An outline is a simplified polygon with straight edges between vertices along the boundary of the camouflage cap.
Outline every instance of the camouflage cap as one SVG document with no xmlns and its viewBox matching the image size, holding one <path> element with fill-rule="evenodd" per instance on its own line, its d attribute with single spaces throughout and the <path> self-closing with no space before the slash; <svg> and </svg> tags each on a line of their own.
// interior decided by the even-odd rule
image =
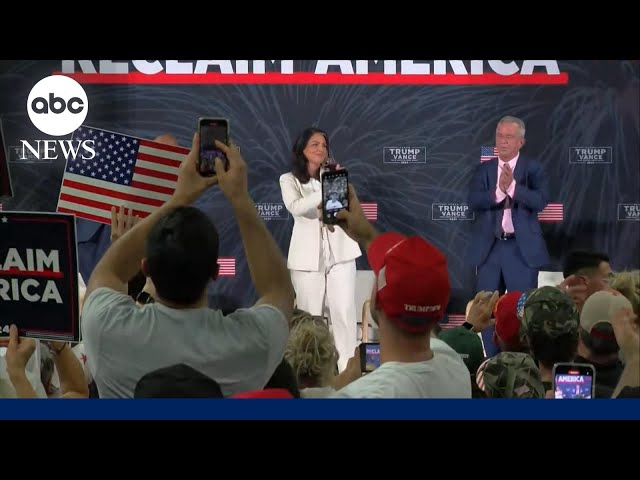
<svg viewBox="0 0 640 480">
<path fill-rule="evenodd" d="M 531 333 L 543 333 L 552 339 L 556 338 L 564 334 L 578 335 L 579 313 L 573 300 L 557 287 L 545 286 L 528 292 L 524 305 L 524 310 L 522 318 L 521 340 Z"/>
<path fill-rule="evenodd" d="M 484 362 L 477 371 L 476 382 L 479 388 L 485 392 L 489 398 L 544 398 L 545 391 L 539 370 L 531 356 L 525 353 L 513 352 L 503 352 Z"/>
</svg>

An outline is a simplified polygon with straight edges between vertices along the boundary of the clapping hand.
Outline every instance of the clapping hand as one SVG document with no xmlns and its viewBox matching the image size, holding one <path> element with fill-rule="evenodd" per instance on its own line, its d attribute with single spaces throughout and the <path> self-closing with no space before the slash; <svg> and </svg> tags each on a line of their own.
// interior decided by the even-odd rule
<svg viewBox="0 0 640 480">
<path fill-rule="evenodd" d="M 139 222 L 140 218 L 137 216 L 133 216 L 133 209 L 128 209 L 128 214 L 126 209 L 122 204 L 117 212 L 115 205 L 111 208 L 111 234 L 110 239 L 112 243 L 123 236 L 128 231 Z"/>
</svg>

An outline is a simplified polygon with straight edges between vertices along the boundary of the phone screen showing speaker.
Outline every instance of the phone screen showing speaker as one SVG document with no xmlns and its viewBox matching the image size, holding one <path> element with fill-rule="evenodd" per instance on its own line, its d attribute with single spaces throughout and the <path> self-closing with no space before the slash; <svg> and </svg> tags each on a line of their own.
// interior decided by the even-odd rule
<svg viewBox="0 0 640 480">
<path fill-rule="evenodd" d="M 346 170 L 338 170 L 324 173 L 322 177 L 322 188 L 323 222 L 326 224 L 333 224 L 337 223 L 336 214 L 343 209 L 348 209 L 348 174 Z"/>
<path fill-rule="evenodd" d="M 199 123 L 200 147 L 199 170 L 201 174 L 206 176 L 215 175 L 215 159 L 218 157 L 222 159 L 226 168 L 228 168 L 228 160 L 225 154 L 215 145 L 215 139 L 227 145 L 229 144 L 229 123 L 227 119 L 217 118 L 200 118 Z"/>
<path fill-rule="evenodd" d="M 593 366 L 588 364 L 582 364 L 561 363 L 554 365 L 553 378 L 554 399 L 590 399 L 594 397 L 595 379 L 595 371 Z"/>
<path fill-rule="evenodd" d="M 360 349 L 360 355 L 361 371 L 368 373 L 373 371 L 380 366 L 380 348 L 379 343 L 361 343 L 359 347 Z"/>
</svg>

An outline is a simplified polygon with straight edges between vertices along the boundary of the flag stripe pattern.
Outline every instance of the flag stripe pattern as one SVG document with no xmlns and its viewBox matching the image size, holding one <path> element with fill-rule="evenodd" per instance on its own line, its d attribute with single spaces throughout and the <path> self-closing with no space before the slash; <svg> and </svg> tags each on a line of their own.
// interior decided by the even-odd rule
<svg viewBox="0 0 640 480">
<path fill-rule="evenodd" d="M 482 146 L 481 149 L 480 161 L 483 162 L 490 160 L 497 157 L 498 156 L 498 152 L 496 147 L 488 146 Z"/>
<path fill-rule="evenodd" d="M 491 358 L 488 358 L 482 362 L 478 368 L 476 375 L 476 382 L 479 388 L 483 391 L 485 391 L 484 370 L 486 366 L 490 359 Z"/>
<path fill-rule="evenodd" d="M 218 257 L 219 273 L 220 276 L 235 276 L 235 257 Z"/>
<path fill-rule="evenodd" d="M 441 323 L 441 327 L 444 329 L 448 329 L 453 328 L 460 326 L 465 322 L 466 318 L 464 314 L 449 314 L 448 317 L 448 322 L 446 323 Z"/>
<path fill-rule="evenodd" d="M 538 213 L 538 220 L 541 222 L 563 222 L 563 203 L 549 203 L 542 211 Z"/>
<path fill-rule="evenodd" d="M 378 211 L 378 206 L 376 202 L 362 202 L 361 205 L 365 216 L 368 220 L 373 221 L 377 221 Z"/>
<path fill-rule="evenodd" d="M 135 137 L 82 125 L 72 135 L 72 142 L 92 140 L 95 153 L 94 158 L 86 159 L 87 153 L 81 149 L 75 158 L 68 158 L 64 174 L 57 208 L 57 212 L 72 213 L 79 217 L 107 224 L 111 224 L 111 207 L 123 205 L 133 210 L 134 214 L 144 218 L 164 204 L 173 194 L 178 177 L 178 169 L 190 150 L 184 148 L 167 145 Z"/>
</svg>

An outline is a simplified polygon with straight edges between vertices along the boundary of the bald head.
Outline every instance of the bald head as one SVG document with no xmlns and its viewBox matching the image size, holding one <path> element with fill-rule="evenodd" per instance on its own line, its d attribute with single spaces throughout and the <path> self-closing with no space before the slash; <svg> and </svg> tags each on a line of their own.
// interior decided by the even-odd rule
<svg viewBox="0 0 640 480">
<path fill-rule="evenodd" d="M 178 143 L 176 137 L 171 134 L 167 133 L 165 133 L 155 138 L 154 141 L 160 143 L 173 146 L 178 146 Z"/>
</svg>

